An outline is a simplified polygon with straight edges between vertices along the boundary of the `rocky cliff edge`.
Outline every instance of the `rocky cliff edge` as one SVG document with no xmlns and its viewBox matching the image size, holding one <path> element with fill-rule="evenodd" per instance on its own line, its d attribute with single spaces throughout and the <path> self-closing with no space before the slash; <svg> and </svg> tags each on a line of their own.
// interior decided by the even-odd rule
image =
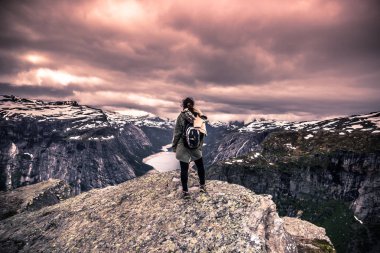
<svg viewBox="0 0 380 253">
<path fill-rule="evenodd" d="M 39 183 L 15 189 L 15 190 L 6 192 L 0 191 L 0 220 L 4 219 L 22 212 L 28 211 L 32 211 L 40 209 L 44 207 L 56 204 L 63 200 L 73 196 L 74 192 L 73 188 L 68 185 L 65 181 L 56 179 L 51 179 Z"/>
<path fill-rule="evenodd" d="M 224 182 L 211 180 L 207 182 L 208 194 L 199 193 L 195 174 L 191 173 L 189 179 L 190 190 L 192 198 L 188 200 L 181 199 L 181 188 L 178 170 L 173 172 L 148 174 L 131 180 L 116 186 L 93 190 L 68 199 L 52 206 L 48 206 L 41 209 L 22 212 L 0 221 L 0 252 L 158 252 L 328 252 L 335 252 L 333 247 L 323 228 L 317 227 L 309 222 L 288 218 L 283 219 L 279 217 L 270 195 L 258 195 L 241 186 Z"/>
</svg>

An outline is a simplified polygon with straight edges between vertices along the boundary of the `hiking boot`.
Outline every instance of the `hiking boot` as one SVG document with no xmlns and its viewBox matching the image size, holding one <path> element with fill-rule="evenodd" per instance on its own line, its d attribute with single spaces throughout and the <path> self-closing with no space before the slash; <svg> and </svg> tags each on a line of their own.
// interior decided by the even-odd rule
<svg viewBox="0 0 380 253">
<path fill-rule="evenodd" d="M 182 198 L 185 199 L 190 199 L 190 195 L 188 191 L 183 191 L 182 194 Z"/>
<path fill-rule="evenodd" d="M 206 193 L 207 192 L 206 187 L 205 185 L 200 185 L 200 192 L 202 193 Z"/>
</svg>

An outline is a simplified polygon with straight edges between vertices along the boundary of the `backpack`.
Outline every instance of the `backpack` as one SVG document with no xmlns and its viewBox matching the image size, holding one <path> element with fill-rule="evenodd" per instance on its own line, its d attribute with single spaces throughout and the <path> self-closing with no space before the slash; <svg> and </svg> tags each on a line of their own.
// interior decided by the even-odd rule
<svg viewBox="0 0 380 253">
<path fill-rule="evenodd" d="M 204 135 L 203 133 L 199 131 L 199 129 L 194 127 L 193 123 L 189 122 L 190 121 L 185 120 L 185 124 L 183 134 L 184 142 L 184 146 L 189 149 L 195 149 L 199 147 L 200 146 L 203 139 Z"/>
</svg>

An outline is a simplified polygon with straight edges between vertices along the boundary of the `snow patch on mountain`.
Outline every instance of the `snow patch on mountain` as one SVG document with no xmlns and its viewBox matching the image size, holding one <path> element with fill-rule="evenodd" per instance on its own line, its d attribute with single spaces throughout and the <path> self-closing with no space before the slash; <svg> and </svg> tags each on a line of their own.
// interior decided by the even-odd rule
<svg viewBox="0 0 380 253">
<path fill-rule="evenodd" d="M 256 132 L 258 133 L 270 130 L 279 129 L 297 131 L 303 130 L 304 131 L 318 131 L 322 130 L 331 132 L 340 131 L 344 133 L 344 131 L 349 133 L 353 131 L 373 131 L 373 133 L 377 133 L 377 130 L 380 129 L 380 112 L 374 112 L 369 114 L 335 118 L 318 121 L 309 121 L 295 122 L 287 121 L 265 120 L 256 120 L 252 122 L 246 124 L 242 127 L 237 130 L 240 132 Z"/>
<path fill-rule="evenodd" d="M 304 139 L 308 139 L 314 137 L 312 134 L 308 134 L 308 135 L 304 137 Z"/>
<path fill-rule="evenodd" d="M 20 120 L 25 117 L 38 119 L 39 122 L 61 120 L 71 120 L 74 124 L 65 131 L 69 131 L 74 129 L 79 130 L 85 130 L 89 129 L 102 128 L 110 126 L 117 128 L 121 128 L 128 123 L 139 127 L 143 126 L 161 128 L 174 128 L 174 120 L 165 119 L 155 116 L 148 115 L 142 116 L 136 116 L 124 115 L 116 112 L 106 111 L 88 106 L 80 105 L 75 101 L 63 101 L 49 102 L 38 100 L 21 98 L 13 95 L 0 95 L 0 116 L 6 120 L 12 119 L 13 120 Z"/>
</svg>

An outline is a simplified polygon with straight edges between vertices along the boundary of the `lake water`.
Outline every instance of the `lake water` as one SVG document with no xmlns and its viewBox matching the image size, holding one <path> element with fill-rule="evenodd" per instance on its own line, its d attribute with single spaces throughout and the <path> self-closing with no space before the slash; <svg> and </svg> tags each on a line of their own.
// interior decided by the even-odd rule
<svg viewBox="0 0 380 253">
<path fill-rule="evenodd" d="M 175 154 L 174 152 L 169 151 L 170 146 L 171 148 L 171 143 L 162 147 L 163 152 L 160 152 L 149 156 L 143 159 L 143 163 L 147 164 L 155 168 L 157 171 L 162 172 L 170 171 L 178 169 L 180 169 L 180 165 L 178 160 L 176 159 Z"/>
</svg>

